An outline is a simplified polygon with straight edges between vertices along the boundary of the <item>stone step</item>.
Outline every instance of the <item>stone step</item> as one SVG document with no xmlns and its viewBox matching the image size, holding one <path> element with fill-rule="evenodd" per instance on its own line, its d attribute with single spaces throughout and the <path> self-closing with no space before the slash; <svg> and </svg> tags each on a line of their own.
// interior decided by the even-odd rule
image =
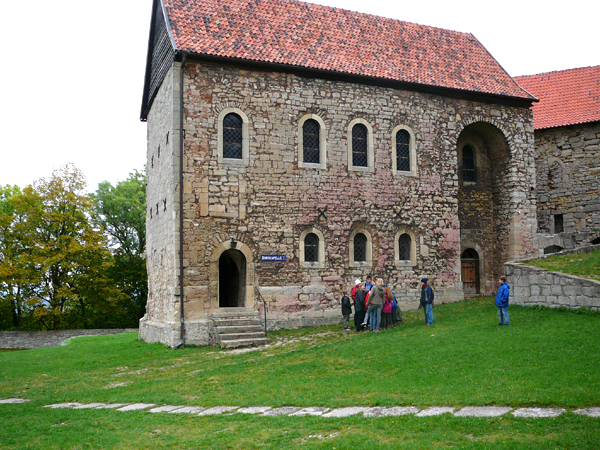
<svg viewBox="0 0 600 450">
<path fill-rule="evenodd" d="M 210 316 L 215 319 L 221 318 L 240 317 L 258 317 L 258 313 L 255 311 L 248 311 L 244 309 L 239 310 L 222 312 L 214 313 Z"/>
<path fill-rule="evenodd" d="M 232 340 L 247 339 L 264 338 L 265 336 L 264 331 L 257 332 L 249 332 L 227 333 L 219 333 L 219 338 L 221 342 L 229 341 Z"/>
<path fill-rule="evenodd" d="M 252 319 L 213 319 L 213 323 L 218 327 L 233 326 L 260 326 L 261 324 L 260 320 L 256 318 Z"/>
<path fill-rule="evenodd" d="M 270 339 L 262 337 L 264 338 L 240 339 L 234 340 L 221 342 L 221 348 L 235 348 L 255 346 L 264 345 L 268 344 L 270 341 Z"/>
<path fill-rule="evenodd" d="M 258 325 L 253 325 L 239 326 L 235 325 L 227 326 L 218 326 L 215 330 L 219 335 L 231 333 L 248 332 L 262 332 L 264 335 L 264 328 L 261 323 Z"/>
</svg>

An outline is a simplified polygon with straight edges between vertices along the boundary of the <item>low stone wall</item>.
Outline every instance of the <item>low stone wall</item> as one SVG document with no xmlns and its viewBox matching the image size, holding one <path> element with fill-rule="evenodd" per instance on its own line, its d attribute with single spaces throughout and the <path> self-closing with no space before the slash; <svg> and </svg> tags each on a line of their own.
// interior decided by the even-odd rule
<svg viewBox="0 0 600 450">
<path fill-rule="evenodd" d="M 39 331 L 0 331 L 0 349 L 32 349 L 59 346 L 66 340 L 74 337 L 83 336 L 90 336 L 116 334 L 128 332 L 138 332 L 137 328 L 133 329 L 89 329 L 67 330 Z"/>
<path fill-rule="evenodd" d="M 529 266 L 522 264 L 530 260 L 505 263 L 504 270 L 511 288 L 511 303 L 526 306 L 540 305 L 549 307 L 586 308 L 594 310 L 600 310 L 600 282 Z M 557 253 L 547 256 L 554 256 L 563 254 L 584 253 L 600 248 L 600 245 L 596 245 Z"/>
</svg>

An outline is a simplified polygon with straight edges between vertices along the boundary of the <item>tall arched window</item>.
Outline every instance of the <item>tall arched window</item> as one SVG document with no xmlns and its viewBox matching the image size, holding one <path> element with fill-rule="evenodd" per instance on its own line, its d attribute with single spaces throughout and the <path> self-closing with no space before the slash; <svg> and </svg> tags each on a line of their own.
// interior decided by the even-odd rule
<svg viewBox="0 0 600 450">
<path fill-rule="evenodd" d="M 368 131 L 366 127 L 362 124 L 355 124 L 352 129 L 352 162 L 353 166 L 368 167 L 368 144 L 367 140 L 368 136 Z"/>
<path fill-rule="evenodd" d="M 320 164 L 320 125 L 315 119 L 307 119 L 303 125 L 303 163 L 313 163 Z"/>
<path fill-rule="evenodd" d="M 398 243 L 398 259 L 402 261 L 407 261 L 411 260 L 411 251 L 412 241 L 411 236 L 405 233 L 399 236 Z"/>
<path fill-rule="evenodd" d="M 462 150 L 462 162 L 463 182 L 476 182 L 476 171 L 475 152 L 473 148 L 469 145 L 465 145 Z"/>
<path fill-rule="evenodd" d="M 304 241 L 304 262 L 319 262 L 319 237 L 314 233 L 310 233 L 305 236 Z"/>
<path fill-rule="evenodd" d="M 230 113 L 223 118 L 223 158 L 234 159 L 242 159 L 243 155 L 243 133 L 242 129 L 243 125 L 243 120 L 238 114 Z"/>
<path fill-rule="evenodd" d="M 408 131 L 401 129 L 396 134 L 396 170 L 401 171 L 405 171 L 407 172 L 411 170 L 410 163 L 410 150 L 409 146 L 410 142 L 410 135 Z"/>
<path fill-rule="evenodd" d="M 364 233 L 359 233 L 354 236 L 354 262 L 365 262 L 367 259 L 367 238 Z"/>
</svg>

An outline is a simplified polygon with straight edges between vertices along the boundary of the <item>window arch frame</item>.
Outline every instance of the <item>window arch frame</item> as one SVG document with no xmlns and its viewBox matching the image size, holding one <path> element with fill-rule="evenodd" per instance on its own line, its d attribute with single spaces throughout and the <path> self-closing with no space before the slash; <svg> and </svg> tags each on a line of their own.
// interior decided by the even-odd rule
<svg viewBox="0 0 600 450">
<path fill-rule="evenodd" d="M 313 227 L 306 229 L 301 233 L 299 241 L 299 262 L 301 267 L 308 268 L 324 268 L 325 248 L 325 243 L 323 233 L 319 230 Z M 304 244 L 306 236 L 310 234 L 314 234 L 318 237 L 319 241 L 318 246 L 318 261 L 305 261 L 305 246 Z"/>
<path fill-rule="evenodd" d="M 393 175 L 414 177 L 417 176 L 416 151 L 416 140 L 414 132 L 410 127 L 403 125 L 397 125 L 392 131 L 391 137 L 392 151 L 392 171 Z M 397 134 L 401 131 L 406 131 L 409 136 L 409 143 L 408 147 L 409 153 L 410 171 L 401 171 L 397 169 Z"/>
<path fill-rule="evenodd" d="M 372 267 L 372 256 L 373 252 L 372 237 L 368 230 L 361 228 L 357 228 L 352 232 L 350 236 L 348 248 L 349 252 L 349 258 L 350 266 L 355 267 Z M 365 261 L 356 261 L 354 258 L 354 240 L 357 234 L 363 234 L 366 238 Z"/>
<path fill-rule="evenodd" d="M 396 232 L 394 240 L 394 258 L 396 267 L 412 267 L 417 265 L 416 240 L 415 234 L 411 231 L 405 228 L 401 228 Z M 411 238 L 410 256 L 410 260 L 401 260 L 400 257 L 399 241 L 400 237 L 405 234 Z"/>
<path fill-rule="evenodd" d="M 302 117 L 298 123 L 298 140 L 297 159 L 299 168 L 316 169 L 324 170 L 327 166 L 327 149 L 326 128 L 325 123 L 322 118 L 315 114 L 307 114 Z M 319 125 L 319 163 L 310 163 L 304 162 L 304 123 L 309 120 L 315 120 Z"/>
<path fill-rule="evenodd" d="M 217 148 L 217 158 L 219 164 L 238 165 L 242 165 L 247 166 L 249 163 L 249 120 L 247 115 L 243 111 L 238 108 L 233 108 L 226 108 L 221 111 L 218 117 Z M 242 158 L 225 158 L 223 154 L 224 139 L 223 135 L 224 129 L 224 118 L 230 114 L 237 114 L 242 120 Z"/>
<path fill-rule="evenodd" d="M 361 118 L 358 118 L 351 121 L 348 126 L 347 133 L 347 142 L 348 164 L 348 170 L 358 172 L 367 172 L 371 173 L 374 172 L 374 143 L 372 126 L 365 120 Z M 364 125 L 367 131 L 367 166 L 354 166 L 353 161 L 353 128 L 357 125 Z"/>
</svg>

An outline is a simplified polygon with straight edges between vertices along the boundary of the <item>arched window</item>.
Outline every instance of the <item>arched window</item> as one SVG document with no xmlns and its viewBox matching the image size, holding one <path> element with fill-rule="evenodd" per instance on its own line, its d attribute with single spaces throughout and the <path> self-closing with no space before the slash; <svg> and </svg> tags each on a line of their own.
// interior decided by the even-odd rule
<svg viewBox="0 0 600 450">
<path fill-rule="evenodd" d="M 311 163 L 320 164 L 320 125 L 315 119 L 307 119 L 303 125 L 303 163 Z"/>
<path fill-rule="evenodd" d="M 304 241 L 304 262 L 319 262 L 319 237 L 314 233 L 310 233 L 305 236 Z"/>
<path fill-rule="evenodd" d="M 462 150 L 462 162 L 463 182 L 477 182 L 476 169 L 475 152 L 473 148 L 469 145 L 465 145 Z"/>
<path fill-rule="evenodd" d="M 223 118 L 223 158 L 234 159 L 242 159 L 243 155 L 243 133 L 242 129 L 243 125 L 243 120 L 238 114 L 230 113 Z"/>
<path fill-rule="evenodd" d="M 409 172 L 411 170 L 410 157 L 410 135 L 407 130 L 401 129 L 396 134 L 396 170 Z"/>
<path fill-rule="evenodd" d="M 367 261 L 367 238 L 364 233 L 359 233 L 354 236 L 354 262 L 363 262 Z"/>
<path fill-rule="evenodd" d="M 402 261 L 407 261 L 411 260 L 411 251 L 412 241 L 411 236 L 405 233 L 399 236 L 398 243 L 398 259 Z"/>
<path fill-rule="evenodd" d="M 353 166 L 366 167 L 368 166 L 368 144 L 367 140 L 368 136 L 368 131 L 365 125 L 359 123 L 353 126 L 352 131 L 352 162 Z"/>
</svg>

